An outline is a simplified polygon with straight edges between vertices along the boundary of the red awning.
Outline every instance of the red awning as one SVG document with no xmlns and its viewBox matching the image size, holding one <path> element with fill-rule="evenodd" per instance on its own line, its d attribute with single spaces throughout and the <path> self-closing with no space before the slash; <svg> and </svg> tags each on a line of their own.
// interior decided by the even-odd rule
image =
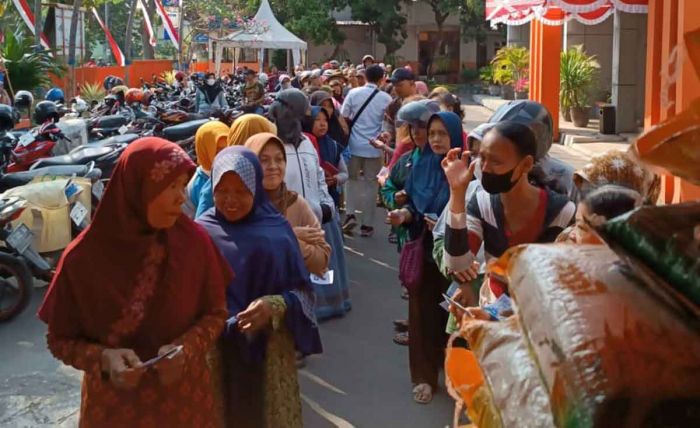
<svg viewBox="0 0 700 428">
<path fill-rule="evenodd" d="M 548 25 L 561 25 L 566 21 L 573 19 L 588 25 L 594 25 L 604 21 L 615 9 L 630 13 L 647 13 L 648 0 L 486 0 L 486 17 L 492 24 L 503 23 L 510 25 L 522 25 L 536 18 Z"/>
</svg>

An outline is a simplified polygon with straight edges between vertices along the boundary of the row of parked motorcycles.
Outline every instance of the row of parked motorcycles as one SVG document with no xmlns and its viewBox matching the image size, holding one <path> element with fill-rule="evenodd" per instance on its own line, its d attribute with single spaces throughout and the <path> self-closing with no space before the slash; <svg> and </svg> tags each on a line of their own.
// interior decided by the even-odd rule
<svg viewBox="0 0 700 428">
<path fill-rule="evenodd" d="M 104 81 L 111 93 L 100 102 L 90 106 L 78 97 L 67 102 L 49 92 L 46 97 L 56 99 L 41 101 L 33 107 L 33 120 L 37 127 L 15 130 L 22 112 L 31 113 L 34 97 L 27 91 L 17 91 L 13 107 L 0 104 L 0 321 L 9 320 L 21 312 L 29 302 L 36 278 L 42 284 L 50 281 L 63 250 L 89 223 L 121 153 L 134 141 L 141 137 L 152 136 L 162 137 L 179 145 L 195 160 L 194 137 L 199 127 L 210 120 L 221 120 L 229 125 L 244 112 L 241 108 L 242 96 L 234 84 L 225 88 L 230 109 L 202 115 L 194 112 L 195 90 L 186 86 L 176 87 L 155 83 L 143 84 L 142 88 L 120 88 L 119 80 Z"/>
</svg>

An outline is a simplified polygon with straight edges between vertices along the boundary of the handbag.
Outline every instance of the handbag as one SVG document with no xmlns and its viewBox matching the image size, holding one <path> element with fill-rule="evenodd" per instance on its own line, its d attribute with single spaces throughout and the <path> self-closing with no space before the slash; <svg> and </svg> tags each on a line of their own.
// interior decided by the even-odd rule
<svg viewBox="0 0 700 428">
<path fill-rule="evenodd" d="M 423 275 L 423 269 L 425 250 L 423 244 L 426 231 L 425 227 L 419 237 L 413 240 L 406 242 L 401 250 L 399 262 L 399 278 L 402 284 L 408 291 L 409 295 L 416 293 L 418 291 Z"/>
</svg>

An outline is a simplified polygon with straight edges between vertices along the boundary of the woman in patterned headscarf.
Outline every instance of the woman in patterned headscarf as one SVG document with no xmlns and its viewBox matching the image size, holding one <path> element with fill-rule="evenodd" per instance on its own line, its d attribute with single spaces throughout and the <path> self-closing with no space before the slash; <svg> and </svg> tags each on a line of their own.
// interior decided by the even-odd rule
<svg viewBox="0 0 700 428">
<path fill-rule="evenodd" d="M 220 417 L 216 410 L 211 377 L 205 357 L 220 334 L 227 316 L 225 290 L 233 274 L 207 234 L 180 212 L 185 186 L 196 166 L 179 146 L 159 138 L 143 138 L 131 144 L 121 155 L 92 223 L 65 251 L 38 315 L 48 325 L 47 341 L 49 349 L 56 358 L 84 372 L 80 417 L 80 427 L 179 426 L 215 427 L 220 425 Z M 146 368 L 143 362 L 180 347 L 181 351 Z"/>
</svg>

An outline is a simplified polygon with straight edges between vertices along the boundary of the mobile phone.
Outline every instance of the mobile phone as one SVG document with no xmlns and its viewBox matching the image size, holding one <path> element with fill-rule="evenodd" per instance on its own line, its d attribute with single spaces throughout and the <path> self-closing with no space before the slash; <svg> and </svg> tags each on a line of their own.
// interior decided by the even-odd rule
<svg viewBox="0 0 700 428">
<path fill-rule="evenodd" d="M 427 213 L 423 216 L 427 219 L 428 219 L 433 222 L 437 222 L 438 221 L 438 217 L 437 214 L 433 213 Z"/>
<path fill-rule="evenodd" d="M 178 345 L 166 353 L 148 360 L 143 363 L 142 367 L 149 367 L 166 358 L 171 359 L 176 355 L 180 353 L 184 349 L 182 345 Z"/>
<path fill-rule="evenodd" d="M 465 312 L 467 312 L 467 308 L 466 308 L 444 293 L 442 293 L 442 297 L 443 296 L 445 300 L 454 305 L 461 310 Z"/>
</svg>

